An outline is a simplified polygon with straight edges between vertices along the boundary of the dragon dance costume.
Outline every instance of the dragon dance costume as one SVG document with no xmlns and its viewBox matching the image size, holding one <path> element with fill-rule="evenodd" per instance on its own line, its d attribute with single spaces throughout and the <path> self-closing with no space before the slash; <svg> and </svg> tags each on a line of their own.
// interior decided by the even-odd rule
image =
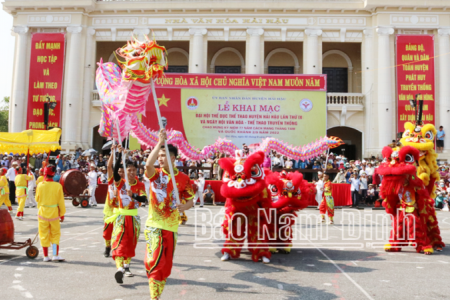
<svg viewBox="0 0 450 300">
<path fill-rule="evenodd" d="M 104 252 L 105 257 L 109 257 L 111 249 L 111 242 L 114 224 L 112 223 L 107 223 L 106 220 L 113 215 L 113 210 L 112 203 L 117 203 L 117 201 L 114 190 L 114 186 L 115 184 L 113 175 L 108 180 L 108 190 L 106 198 L 103 212 L 104 216 L 104 220 L 103 237 L 105 241 L 105 254 Z"/>
<path fill-rule="evenodd" d="M 170 276 L 178 233 L 179 220 L 180 215 L 176 205 L 176 200 L 173 196 L 173 186 L 170 174 L 163 169 L 156 169 L 154 174 L 149 179 L 151 184 L 150 189 L 149 213 L 146 225 L 145 234 L 147 245 L 147 253 L 145 259 L 145 265 L 149 282 L 150 295 L 152 299 L 159 298 L 163 291 L 167 278 Z M 188 176 L 174 168 L 175 177 L 180 198 L 180 202 L 184 202 L 194 199 L 194 193 Z"/>
</svg>

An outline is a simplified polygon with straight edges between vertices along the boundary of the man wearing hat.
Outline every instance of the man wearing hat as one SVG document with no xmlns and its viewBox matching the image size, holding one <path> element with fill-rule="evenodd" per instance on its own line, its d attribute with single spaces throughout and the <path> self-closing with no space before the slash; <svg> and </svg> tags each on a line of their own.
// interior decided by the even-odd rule
<svg viewBox="0 0 450 300">
<path fill-rule="evenodd" d="M 97 183 L 98 175 L 96 171 L 96 166 L 92 163 L 90 166 L 90 171 L 87 175 L 88 179 L 88 184 L 89 184 L 88 188 L 90 197 L 90 201 L 89 201 L 91 206 L 97 206 L 97 204 L 95 196 L 95 192 L 97 187 Z"/>
<path fill-rule="evenodd" d="M 16 175 L 15 180 L 16 191 L 16 195 L 19 205 L 16 216 L 16 219 L 21 220 L 23 220 L 25 203 L 28 195 L 28 181 L 29 181 L 33 179 L 32 175 L 27 174 L 27 168 L 23 169 L 19 168 L 19 173 L 22 173 Z"/>
</svg>

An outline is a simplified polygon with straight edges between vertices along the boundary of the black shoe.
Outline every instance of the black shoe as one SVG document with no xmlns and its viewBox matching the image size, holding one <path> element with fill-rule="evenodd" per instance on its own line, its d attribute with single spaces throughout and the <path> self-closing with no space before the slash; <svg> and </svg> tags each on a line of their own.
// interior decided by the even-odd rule
<svg viewBox="0 0 450 300">
<path fill-rule="evenodd" d="M 124 275 L 122 271 L 120 270 L 118 270 L 115 274 L 115 278 L 117 283 L 122 284 L 123 282 L 123 275 Z"/>
<path fill-rule="evenodd" d="M 125 275 L 127 277 L 133 277 L 134 276 L 131 272 L 129 267 L 127 268 L 125 268 L 124 276 Z"/>
<path fill-rule="evenodd" d="M 104 257 L 105 256 L 106 257 L 110 257 L 110 255 L 111 247 L 105 247 Z"/>
</svg>

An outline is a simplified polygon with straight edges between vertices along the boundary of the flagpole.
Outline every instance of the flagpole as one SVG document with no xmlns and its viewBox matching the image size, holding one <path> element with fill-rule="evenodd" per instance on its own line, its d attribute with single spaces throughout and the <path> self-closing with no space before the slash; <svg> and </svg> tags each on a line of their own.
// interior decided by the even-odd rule
<svg viewBox="0 0 450 300">
<path fill-rule="evenodd" d="M 168 161 L 169 169 L 172 182 L 173 186 L 173 194 L 175 198 L 177 204 L 180 204 L 179 194 L 175 178 L 173 167 L 173 165 L 171 161 L 170 154 L 168 148 L 167 140 L 165 140 L 164 143 L 165 148 L 166 158 Z M 151 86 L 153 98 L 154 99 L 155 109 L 157 113 L 158 121 L 160 128 L 161 129 L 165 129 L 165 127 L 163 123 L 156 94 L 153 77 L 151 80 Z"/>
<path fill-rule="evenodd" d="M 125 153 L 123 153 L 122 156 L 122 161 L 125 178 L 126 189 L 129 190 L 130 188 L 129 182 L 126 170 L 125 157 Z M 122 141 L 121 136 L 119 124 L 117 117 L 115 120 L 116 126 L 118 133 L 119 143 L 121 144 Z"/>
</svg>

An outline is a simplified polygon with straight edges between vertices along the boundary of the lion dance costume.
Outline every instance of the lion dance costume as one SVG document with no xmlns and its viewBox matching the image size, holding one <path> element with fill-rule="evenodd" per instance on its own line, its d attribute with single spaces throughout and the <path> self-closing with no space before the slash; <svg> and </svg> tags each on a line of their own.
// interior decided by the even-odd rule
<svg viewBox="0 0 450 300">
<path fill-rule="evenodd" d="M 270 262 L 271 253 L 269 249 L 266 237 L 261 229 L 266 226 L 264 218 L 258 218 L 260 208 L 267 209 L 271 207 L 271 201 L 265 181 L 265 174 L 261 166 L 264 160 L 264 152 L 257 152 L 245 158 L 241 150 L 236 150 L 236 159 L 230 158 L 223 158 L 219 160 L 219 164 L 224 171 L 223 182 L 221 189 L 221 194 L 226 198 L 225 211 L 225 218 L 222 225 L 226 239 L 222 252 L 222 260 L 225 261 L 231 258 L 239 258 L 246 236 L 248 237 L 248 246 L 252 256 L 252 260 L 256 262 L 261 259 L 266 263 Z"/>
<path fill-rule="evenodd" d="M 270 225 L 271 230 L 270 245 L 270 252 L 274 253 L 276 252 L 286 254 L 290 253 L 292 245 L 292 227 L 295 223 L 295 219 L 297 216 L 297 212 L 308 206 L 308 195 L 310 192 L 310 187 L 302 174 L 297 172 L 293 173 L 283 171 L 280 173 L 272 173 L 266 177 L 266 182 L 272 197 L 272 201 L 271 220 L 274 223 Z"/>
<path fill-rule="evenodd" d="M 405 130 L 401 139 L 400 142 L 402 146 L 410 146 L 419 150 L 419 155 L 417 171 L 417 177 L 422 180 L 430 196 L 426 205 L 427 213 L 429 216 L 426 221 L 427 232 L 429 233 L 432 246 L 437 249 L 441 249 L 444 245 L 442 242 L 438 225 L 436 213 L 434 208 L 435 190 L 436 189 L 435 182 L 439 181 L 440 177 L 438 170 L 437 160 L 437 155 L 434 150 L 434 139 L 437 132 L 434 125 L 430 124 L 421 125 L 420 116 L 418 121 L 415 125 L 409 122 L 404 125 Z"/>
<path fill-rule="evenodd" d="M 433 248 L 441 250 L 444 245 L 440 236 L 434 209 L 434 202 L 424 184 L 422 180 L 416 175 L 417 171 L 416 163 L 420 158 L 420 151 L 410 146 L 406 146 L 401 148 L 395 148 L 385 147 L 382 152 L 385 161 L 378 169 L 378 173 L 383 176 L 381 188 L 381 196 L 385 199 L 383 202 L 386 212 L 392 216 L 392 228 L 390 238 L 390 243 L 384 246 L 386 251 L 395 252 L 401 251 L 401 247 L 411 245 L 415 245 L 416 251 L 420 253 L 431 254 L 434 252 Z M 430 221 L 433 219 L 435 227 L 429 227 Z"/>
</svg>

